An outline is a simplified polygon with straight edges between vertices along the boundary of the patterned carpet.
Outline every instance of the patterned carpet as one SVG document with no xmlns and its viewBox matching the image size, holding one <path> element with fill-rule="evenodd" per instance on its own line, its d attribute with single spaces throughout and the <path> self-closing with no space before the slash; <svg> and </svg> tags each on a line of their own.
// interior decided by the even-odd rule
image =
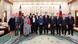
<svg viewBox="0 0 78 44">
<path fill-rule="evenodd" d="M 19 42 L 16 43 L 21 44 L 78 44 L 77 42 L 78 38 L 78 34 L 75 32 L 74 36 L 67 36 L 69 35 L 65 36 L 61 36 L 55 35 L 56 36 L 50 35 L 37 35 L 33 34 L 27 37 L 23 36 L 20 38 Z"/>
<path fill-rule="evenodd" d="M 19 42 L 18 44 L 74 44 L 74 43 L 63 38 L 61 38 L 53 36 L 46 35 L 42 35 L 40 36 L 36 36 L 36 37 L 32 39 L 31 37 L 29 38 L 27 39 L 29 40 L 25 39 L 24 40 Z"/>
<path fill-rule="evenodd" d="M 0 38 L 0 44 L 3 44 L 10 39 L 10 37 L 7 33 L 7 35 L 5 35 L 1 37 Z"/>
<path fill-rule="evenodd" d="M 0 44 L 78 44 L 78 32 L 74 32 L 74 36 L 66 35 L 68 36 L 64 36 L 54 35 L 56 36 L 50 35 L 41 35 L 31 34 L 28 36 L 22 36 L 18 39 L 17 40 L 18 36 L 14 36 L 11 38 L 8 34 L 2 37 L 0 37 Z"/>
</svg>

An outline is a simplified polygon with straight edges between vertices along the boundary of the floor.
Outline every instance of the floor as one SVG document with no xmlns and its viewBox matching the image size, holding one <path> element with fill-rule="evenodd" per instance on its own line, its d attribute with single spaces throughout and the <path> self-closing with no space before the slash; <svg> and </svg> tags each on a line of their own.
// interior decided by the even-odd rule
<svg viewBox="0 0 78 44">
<path fill-rule="evenodd" d="M 74 32 L 74 36 L 68 35 L 64 36 L 64 35 L 61 36 L 57 35 L 53 36 L 55 35 L 40 35 L 32 34 L 28 36 L 24 36 L 20 37 L 19 41 L 17 42 L 16 43 L 17 44 L 78 44 L 78 33 L 76 32 Z M 14 43 L 14 44 L 15 44 L 15 43 Z"/>
<path fill-rule="evenodd" d="M 28 40 L 27 39 L 23 39 L 23 41 L 21 41 L 17 44 L 74 44 L 74 43 L 63 38 L 58 37 L 54 36 L 42 35 L 40 36 L 36 36 L 36 37 L 32 39 L 32 38 Z"/>
<path fill-rule="evenodd" d="M 56 35 L 52 35 L 48 34 L 47 36 L 47 34 L 43 35 L 45 34 L 41 35 L 31 34 L 28 36 L 22 36 L 18 38 L 18 36 L 16 36 L 10 37 L 9 35 L 5 35 L 2 39 L 0 36 L 0 44 L 78 44 L 78 32 L 74 32 L 74 36 L 68 35 L 64 36 L 63 34 L 62 36 Z"/>
</svg>

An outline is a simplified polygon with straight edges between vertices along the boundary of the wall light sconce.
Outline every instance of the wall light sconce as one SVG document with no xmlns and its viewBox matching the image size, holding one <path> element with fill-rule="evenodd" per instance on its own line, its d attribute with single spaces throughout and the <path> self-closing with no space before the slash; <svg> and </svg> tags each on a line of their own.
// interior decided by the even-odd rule
<svg viewBox="0 0 78 44">
<path fill-rule="evenodd" d="M 78 11 L 76 14 L 78 18 Z"/>
</svg>

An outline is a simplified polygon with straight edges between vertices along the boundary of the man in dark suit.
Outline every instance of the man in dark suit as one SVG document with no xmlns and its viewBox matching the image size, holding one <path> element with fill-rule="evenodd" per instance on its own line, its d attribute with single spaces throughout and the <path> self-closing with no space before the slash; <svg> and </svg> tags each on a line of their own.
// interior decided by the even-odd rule
<svg viewBox="0 0 78 44">
<path fill-rule="evenodd" d="M 32 19 L 32 29 L 33 29 L 35 33 L 37 33 L 36 30 L 37 30 L 36 25 L 36 21 L 37 23 L 36 19 L 37 19 L 35 15 L 36 14 L 33 14 Z"/>
<path fill-rule="evenodd" d="M 52 16 L 48 15 L 48 25 L 47 34 L 48 32 L 51 28 L 51 17 Z"/>
<path fill-rule="evenodd" d="M 70 15 L 72 14 L 70 13 L 69 12 L 66 22 L 68 23 L 66 23 L 68 31 L 69 36 L 71 34 L 73 37 L 73 29 L 74 25 L 73 27 L 74 23 L 74 17 Z"/>
<path fill-rule="evenodd" d="M 51 19 L 51 34 L 55 35 L 54 34 L 55 30 L 57 31 L 57 16 L 53 16 Z"/>
<path fill-rule="evenodd" d="M 44 23 L 43 18 L 43 16 L 41 14 L 38 19 L 39 29 L 39 33 L 41 36 L 43 28 L 43 21 Z"/>
<path fill-rule="evenodd" d="M 46 15 L 43 16 L 44 22 L 44 35 L 46 32 L 46 30 L 48 35 L 48 16 Z"/>
<path fill-rule="evenodd" d="M 36 29 L 35 31 L 37 35 L 38 33 L 38 26 L 39 28 L 38 19 L 38 13 L 36 13 L 35 18 L 36 28 L 35 26 Z"/>
<path fill-rule="evenodd" d="M 63 18 L 60 16 L 58 16 L 57 19 L 57 34 L 61 35 L 62 26 L 62 22 Z"/>
<path fill-rule="evenodd" d="M 66 27 L 66 17 L 63 17 L 62 24 L 62 31 L 61 29 L 62 34 L 66 35 L 66 30 L 67 32 Z"/>
<path fill-rule="evenodd" d="M 32 25 L 32 26 L 35 33 L 37 34 L 38 26 L 38 18 L 37 17 L 39 16 L 35 15 L 32 17 L 33 22 Z"/>
<path fill-rule="evenodd" d="M 56 28 L 57 24 L 57 17 L 56 16 L 52 16 L 51 19 L 51 34 L 55 35 L 55 30 L 57 30 L 57 26 Z"/>
</svg>

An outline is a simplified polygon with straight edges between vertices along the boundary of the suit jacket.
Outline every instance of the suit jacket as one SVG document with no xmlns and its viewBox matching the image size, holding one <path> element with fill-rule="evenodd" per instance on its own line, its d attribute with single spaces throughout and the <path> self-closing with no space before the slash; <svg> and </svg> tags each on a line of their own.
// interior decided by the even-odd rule
<svg viewBox="0 0 78 44">
<path fill-rule="evenodd" d="M 38 25 L 38 20 L 39 16 L 38 19 L 36 15 L 35 18 L 36 16 L 36 24 L 38 27 L 39 23 Z"/>
<path fill-rule="evenodd" d="M 33 16 L 32 19 L 32 24 L 37 25 L 38 24 L 38 20 L 36 16 L 34 16 L 35 22 L 33 22 Z"/>
<path fill-rule="evenodd" d="M 10 18 L 8 24 L 10 27 L 15 27 L 15 18 Z"/>
<path fill-rule="evenodd" d="M 48 19 L 49 20 L 48 15 L 47 17 L 43 16 L 44 24 L 44 25 L 48 25 L 48 21 L 49 23 Z"/>
<path fill-rule="evenodd" d="M 51 18 L 52 17 L 48 16 L 48 24 L 51 24 Z"/>
<path fill-rule="evenodd" d="M 61 17 L 60 16 L 57 20 L 57 25 L 61 25 L 60 24 L 62 25 L 63 18 Z"/>
<path fill-rule="evenodd" d="M 44 19 L 43 21 L 43 16 L 41 19 L 39 16 L 38 20 L 38 24 L 41 25 L 43 25 Z"/>
<path fill-rule="evenodd" d="M 53 18 L 55 17 L 51 18 L 51 25 L 53 26 L 55 23 L 55 19 Z"/>
<path fill-rule="evenodd" d="M 66 26 L 66 18 L 62 20 L 62 26 Z"/>
<path fill-rule="evenodd" d="M 74 23 L 74 17 L 68 18 L 70 17 L 66 17 L 66 24 L 72 26 Z"/>
<path fill-rule="evenodd" d="M 57 25 L 57 17 L 55 15 L 53 18 L 54 25 Z"/>
</svg>

